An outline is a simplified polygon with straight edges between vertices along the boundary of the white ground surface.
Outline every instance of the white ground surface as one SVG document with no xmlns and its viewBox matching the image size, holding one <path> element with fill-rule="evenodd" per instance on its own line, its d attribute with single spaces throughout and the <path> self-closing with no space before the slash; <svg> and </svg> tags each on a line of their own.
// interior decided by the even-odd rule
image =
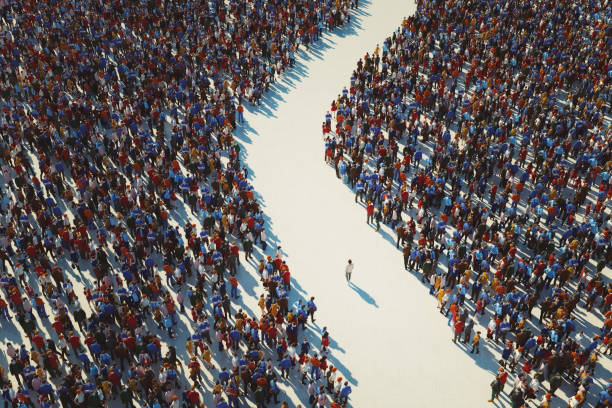
<svg viewBox="0 0 612 408">
<path fill-rule="evenodd" d="M 495 363 L 486 352 L 475 359 L 451 342 L 450 328 L 437 310 L 435 300 L 413 275 L 403 270 L 400 252 L 365 223 L 364 207 L 353 203 L 353 195 L 324 163 L 321 126 L 325 111 L 348 79 L 359 58 L 371 51 L 401 23 L 403 17 L 413 13 L 416 5 L 407 1 L 378 1 L 365 5 L 357 15 L 356 24 L 339 35 L 327 36 L 312 58 L 300 62 L 295 73 L 290 72 L 273 92 L 264 98 L 264 106 L 244 115 L 248 123 L 244 146 L 255 189 L 260 194 L 273 231 L 281 241 L 294 277 L 305 292 L 317 297 L 319 321 L 326 325 L 341 349 L 333 349 L 333 353 L 350 372 L 342 372 L 353 384 L 352 405 L 358 407 L 473 407 L 486 406 L 492 375 L 479 365 Z M 349 257 L 355 264 L 352 286 L 346 283 L 343 270 Z"/>
<path fill-rule="evenodd" d="M 415 276 L 403 269 L 401 254 L 391 243 L 395 238 L 390 229 L 386 240 L 365 222 L 365 212 L 362 206 L 353 203 L 354 195 L 324 162 L 321 123 L 331 102 L 346 84 L 359 58 L 370 52 L 399 26 L 404 16 L 414 13 L 416 5 L 407 1 L 378 1 L 364 4 L 356 14 L 354 24 L 339 33 L 325 36 L 322 44 L 304 58 L 264 97 L 262 106 L 245 113 L 247 124 L 236 133 L 243 146 L 252 181 L 270 221 L 269 227 L 281 243 L 292 273 L 305 295 L 314 295 L 319 308 L 317 322 L 327 326 L 337 347 L 332 349 L 332 355 L 342 363 L 342 374 L 353 383 L 351 405 L 357 407 L 472 407 L 494 406 L 486 402 L 490 395 L 489 385 L 497 368 L 498 352 L 481 342 L 481 355 L 471 355 L 466 347 L 453 344 L 447 320 L 439 314 L 435 300 Z M 551 406 L 565 407 L 573 387 L 565 386 Z M 353 285 L 346 284 L 344 268 L 349 257 L 354 261 Z M 607 379 L 609 360 L 603 357 L 605 367 L 598 370 L 596 377 Z M 600 387 L 594 386 L 589 393 L 589 401 L 594 401 Z M 504 396 L 495 406 L 510 406 L 509 400 Z M 487 326 L 489 313 L 480 324 Z M 506 385 L 505 391 L 509 392 L 512 385 Z"/>
</svg>

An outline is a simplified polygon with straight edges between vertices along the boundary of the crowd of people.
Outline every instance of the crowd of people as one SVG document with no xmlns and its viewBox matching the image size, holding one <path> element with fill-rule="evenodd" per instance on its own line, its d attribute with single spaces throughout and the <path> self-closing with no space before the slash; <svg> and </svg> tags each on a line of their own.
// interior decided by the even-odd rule
<svg viewBox="0 0 612 408">
<path fill-rule="evenodd" d="M 322 32 L 348 23 L 356 0 L 201 0 L 192 1 L 128 0 L 98 1 L 46 0 L 36 2 L 8 0 L 0 2 L 0 164 L 2 171 L 0 214 L 0 325 L 4 334 L 0 382 L 5 407 L 70 407 L 139 406 L 151 408 L 268 406 L 272 402 L 286 408 L 290 397 L 280 393 L 283 386 L 311 407 L 345 407 L 352 387 L 331 362 L 329 331 L 305 326 L 315 320 L 316 298 L 302 299 L 291 291 L 292 276 L 279 248 L 268 248 L 265 219 L 256 199 L 232 131 L 243 121 L 244 104 L 257 104 L 274 79 L 292 66 L 299 50 L 318 40 Z M 257 314 L 239 303 L 246 264 L 258 272 L 260 295 Z"/>
<path fill-rule="evenodd" d="M 453 341 L 467 344 L 466 351 L 476 355 L 486 348 L 499 371 L 491 385 L 493 402 L 500 396 L 506 382 L 513 382 L 507 397 L 515 408 L 531 403 L 548 408 L 560 386 L 566 395 L 560 406 L 577 407 L 589 398 L 596 407 L 612 406 L 612 383 L 595 375 L 599 360 L 610 353 L 612 286 L 609 279 L 612 262 L 611 219 L 612 128 L 611 124 L 612 80 L 610 56 L 612 8 L 602 1 L 418 0 L 416 15 L 405 19 L 398 30 L 358 61 L 349 83 L 332 103 L 322 125 L 326 160 L 365 208 L 365 220 L 377 230 L 389 227 L 395 234 L 394 243 L 403 254 L 404 268 L 419 275 L 451 327 Z"/>
</svg>

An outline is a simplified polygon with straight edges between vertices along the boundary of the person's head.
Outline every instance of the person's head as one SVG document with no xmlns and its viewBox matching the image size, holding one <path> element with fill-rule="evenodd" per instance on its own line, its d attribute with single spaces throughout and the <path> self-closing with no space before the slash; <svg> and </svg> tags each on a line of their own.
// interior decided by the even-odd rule
<svg viewBox="0 0 612 408">
<path fill-rule="evenodd" d="M 350 258 L 348 261 L 349 264 L 352 264 L 352 260 Z"/>
</svg>

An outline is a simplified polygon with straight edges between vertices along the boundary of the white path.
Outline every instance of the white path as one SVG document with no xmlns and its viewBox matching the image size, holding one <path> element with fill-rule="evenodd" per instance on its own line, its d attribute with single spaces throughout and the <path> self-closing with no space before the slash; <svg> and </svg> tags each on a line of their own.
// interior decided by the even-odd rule
<svg viewBox="0 0 612 408">
<path fill-rule="evenodd" d="M 243 145 L 255 188 L 262 198 L 266 214 L 271 218 L 272 230 L 281 241 L 294 277 L 306 293 L 314 295 L 319 307 L 317 323 L 327 325 L 333 338 L 344 351 L 332 350 L 350 372 L 349 379 L 353 380 L 352 405 L 356 407 L 486 407 L 492 376 L 459 347 L 453 346 L 450 329 L 435 307 L 434 299 L 413 275 L 403 270 L 400 252 L 365 223 L 365 210 L 352 202 L 353 196 L 324 163 L 321 130 L 322 119 L 332 100 L 346 83 L 358 59 L 372 50 L 401 23 L 403 17 L 414 13 L 415 5 L 408 1 L 378 1 L 364 5 L 353 28 L 340 35 L 325 36 L 324 46 L 320 47 L 264 99 L 264 106 L 245 115 L 248 125 Z M 352 258 L 356 266 L 353 277 L 356 288 L 346 284 L 343 271 L 347 258 Z M 481 355 L 482 362 L 492 364 L 491 357 Z"/>
</svg>

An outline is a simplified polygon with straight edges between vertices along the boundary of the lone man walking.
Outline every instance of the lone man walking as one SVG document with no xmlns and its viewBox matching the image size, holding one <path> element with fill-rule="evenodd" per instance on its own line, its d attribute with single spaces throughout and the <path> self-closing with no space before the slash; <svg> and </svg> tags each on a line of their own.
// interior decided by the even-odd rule
<svg viewBox="0 0 612 408">
<path fill-rule="evenodd" d="M 349 282 L 350 282 L 352 271 L 353 273 L 354 265 L 350 259 L 349 258 L 348 263 L 345 268 L 345 275 L 348 283 Z"/>
</svg>

